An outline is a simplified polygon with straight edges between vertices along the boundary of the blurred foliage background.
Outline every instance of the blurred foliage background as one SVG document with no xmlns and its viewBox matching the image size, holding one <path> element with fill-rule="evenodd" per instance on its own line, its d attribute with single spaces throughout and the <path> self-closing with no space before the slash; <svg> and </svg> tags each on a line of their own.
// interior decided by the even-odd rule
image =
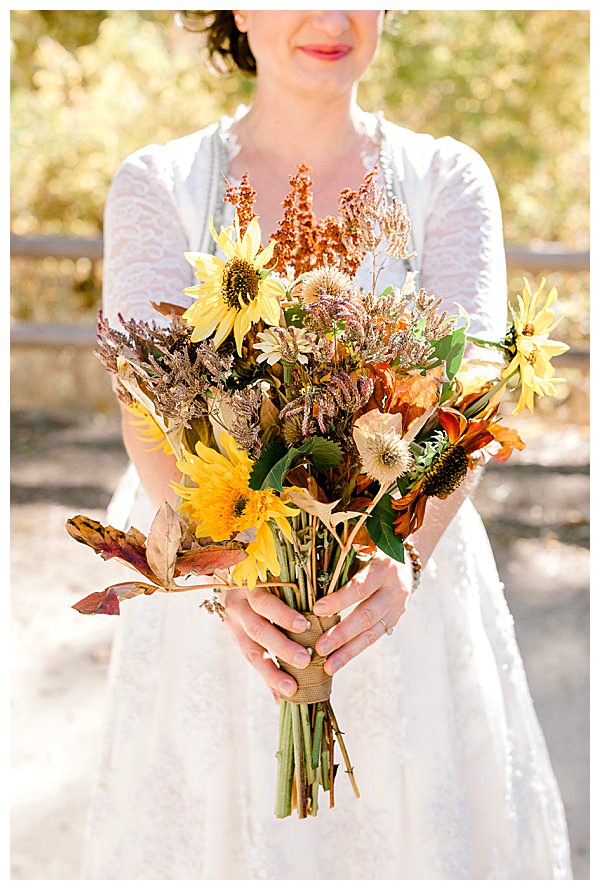
<svg viewBox="0 0 600 890">
<path fill-rule="evenodd" d="M 359 88 L 359 103 L 368 110 L 382 109 L 389 119 L 406 127 L 438 136 L 450 134 L 476 148 L 488 162 L 500 191 L 507 243 L 531 245 L 555 241 L 574 249 L 587 250 L 589 219 L 589 11 L 508 11 L 412 11 L 405 15 L 395 12 L 384 35 L 381 52 Z M 253 80 L 242 75 L 218 76 L 208 68 L 200 37 L 178 28 L 171 11 L 11 11 L 12 80 L 11 89 L 11 230 L 16 234 L 56 233 L 93 237 L 101 232 L 104 197 L 115 170 L 130 152 L 150 142 L 160 143 L 203 127 L 242 102 L 252 101 Z M 101 263 L 49 258 L 41 260 L 14 258 L 12 312 L 16 320 L 71 322 L 92 321 L 100 301 Z M 572 343 L 585 343 L 589 332 L 589 281 L 587 273 L 558 273 L 547 276 L 561 294 L 559 309 L 566 317 L 559 334 Z M 511 270 L 510 292 L 520 289 L 522 270 Z"/>
</svg>

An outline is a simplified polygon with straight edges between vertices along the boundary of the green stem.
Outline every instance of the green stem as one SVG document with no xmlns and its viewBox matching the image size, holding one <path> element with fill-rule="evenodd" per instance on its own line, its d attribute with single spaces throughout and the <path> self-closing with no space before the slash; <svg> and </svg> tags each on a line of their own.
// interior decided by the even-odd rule
<svg viewBox="0 0 600 890">
<path fill-rule="evenodd" d="M 300 706 L 291 702 L 290 704 L 292 715 L 292 727 L 294 751 L 295 770 L 298 810 L 298 818 L 306 818 L 307 812 L 306 768 L 305 767 L 303 737 L 300 712 Z"/>
<path fill-rule="evenodd" d="M 286 551 L 280 540 L 278 532 L 274 531 L 273 537 L 278 558 L 280 565 L 280 571 L 281 587 L 286 604 L 292 608 L 296 608 L 296 604 L 293 592 L 297 585 L 287 585 L 282 582 L 288 582 L 291 580 Z"/>
<path fill-rule="evenodd" d="M 373 510 L 387 491 L 387 486 L 381 485 L 374 499 L 353 527 L 346 541 L 338 559 L 332 578 L 328 587 L 327 594 L 331 593 L 337 589 L 337 585 L 344 562 L 359 531 L 371 514 Z"/>
<path fill-rule="evenodd" d="M 309 704 L 300 704 L 300 711 L 304 748 L 304 759 L 306 771 L 307 784 L 312 784 L 314 781 L 314 772 L 312 764 L 312 750 L 311 733 L 309 711 Z"/>
<path fill-rule="evenodd" d="M 322 747 L 321 756 L 321 783 L 324 790 L 329 792 L 330 788 L 330 776 L 329 753 L 329 749 L 327 745 Z"/>
<path fill-rule="evenodd" d="M 315 770 L 319 767 L 320 761 L 321 742 L 323 729 L 323 724 L 325 717 L 326 711 L 323 703 L 319 703 L 316 708 L 315 728 L 314 729 L 312 753 L 312 765 Z"/>
<path fill-rule="evenodd" d="M 280 706 L 279 739 L 279 748 L 276 756 L 278 761 L 275 806 L 275 817 L 284 818 L 291 815 L 291 805 L 293 770 L 294 758 L 293 754 L 292 723 L 291 707 L 289 702 L 281 699 Z"/>
<path fill-rule="evenodd" d="M 343 740 L 343 735 L 340 730 L 332 708 L 330 703 L 328 701 L 326 705 L 331 724 L 335 733 L 346 767 L 346 771 L 348 774 L 356 797 L 359 798 L 360 794 L 354 775 L 354 771 L 349 758 L 348 753 Z"/>
<path fill-rule="evenodd" d="M 517 369 L 510 377 L 502 378 L 485 393 L 465 410 L 464 415 L 467 418 L 472 418 L 483 408 L 487 406 L 492 396 L 506 385 L 515 375 L 519 373 Z"/>
<path fill-rule="evenodd" d="M 465 339 L 476 345 L 484 347 L 491 347 L 503 352 L 505 348 L 504 348 L 500 342 L 487 340 L 475 337 L 476 336 L 467 335 Z"/>
</svg>

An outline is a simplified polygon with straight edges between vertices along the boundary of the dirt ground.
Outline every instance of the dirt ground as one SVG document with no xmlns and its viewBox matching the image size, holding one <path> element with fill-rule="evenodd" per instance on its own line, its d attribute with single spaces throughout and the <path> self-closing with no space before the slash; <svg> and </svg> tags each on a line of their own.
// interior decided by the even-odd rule
<svg viewBox="0 0 600 890">
<path fill-rule="evenodd" d="M 64 521 L 79 511 L 100 518 L 125 462 L 116 419 L 102 414 L 77 419 L 60 412 L 45 413 L 34 409 L 14 411 L 12 424 L 12 879 L 76 879 L 80 875 L 82 829 L 90 789 L 91 769 L 102 722 L 102 696 L 116 618 L 85 618 L 68 607 L 80 597 L 119 578 L 119 569 L 72 542 L 64 530 Z M 512 612 L 533 695 L 567 811 L 576 879 L 589 878 L 589 827 L 588 567 L 589 535 L 588 441 L 579 427 L 564 425 L 551 435 L 533 419 L 523 431 L 529 447 L 510 464 L 488 468 L 474 499 L 488 528 Z"/>
</svg>

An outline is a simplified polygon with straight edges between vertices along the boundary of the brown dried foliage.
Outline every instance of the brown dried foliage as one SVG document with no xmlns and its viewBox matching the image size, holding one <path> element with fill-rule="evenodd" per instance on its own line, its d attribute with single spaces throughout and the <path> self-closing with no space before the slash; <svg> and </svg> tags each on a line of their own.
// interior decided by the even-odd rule
<svg viewBox="0 0 600 890">
<path fill-rule="evenodd" d="M 248 174 L 247 172 L 242 175 L 241 181 L 239 186 L 232 186 L 227 179 L 225 181 L 227 186 L 224 201 L 229 203 L 236 207 L 240 226 L 240 233 L 242 237 L 245 233 L 248 226 L 252 219 L 256 214 L 254 208 L 256 197 L 256 192 L 252 187 L 250 183 Z"/>
</svg>

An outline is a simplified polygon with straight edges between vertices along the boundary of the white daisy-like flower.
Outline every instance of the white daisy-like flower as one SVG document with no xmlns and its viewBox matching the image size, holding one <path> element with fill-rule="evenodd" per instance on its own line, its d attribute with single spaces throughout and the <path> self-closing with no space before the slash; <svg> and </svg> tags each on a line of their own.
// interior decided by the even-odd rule
<svg viewBox="0 0 600 890">
<path fill-rule="evenodd" d="M 374 409 L 361 416 L 355 423 L 353 429 L 353 436 L 361 459 L 362 471 L 383 486 L 391 485 L 399 477 L 410 471 L 415 464 L 409 446 L 430 415 L 432 410 L 425 412 L 419 420 L 412 424 L 406 433 L 402 435 L 402 416 L 398 414 L 390 414 Z"/>
<path fill-rule="evenodd" d="M 308 360 L 307 356 L 312 352 L 312 343 L 306 338 L 306 332 L 304 328 L 289 328 L 269 327 L 259 333 L 254 345 L 256 350 L 261 353 L 258 357 L 258 362 L 267 362 L 270 366 L 283 361 L 296 361 L 301 364 L 307 364 Z M 282 345 L 282 336 L 284 341 Z"/>
</svg>

